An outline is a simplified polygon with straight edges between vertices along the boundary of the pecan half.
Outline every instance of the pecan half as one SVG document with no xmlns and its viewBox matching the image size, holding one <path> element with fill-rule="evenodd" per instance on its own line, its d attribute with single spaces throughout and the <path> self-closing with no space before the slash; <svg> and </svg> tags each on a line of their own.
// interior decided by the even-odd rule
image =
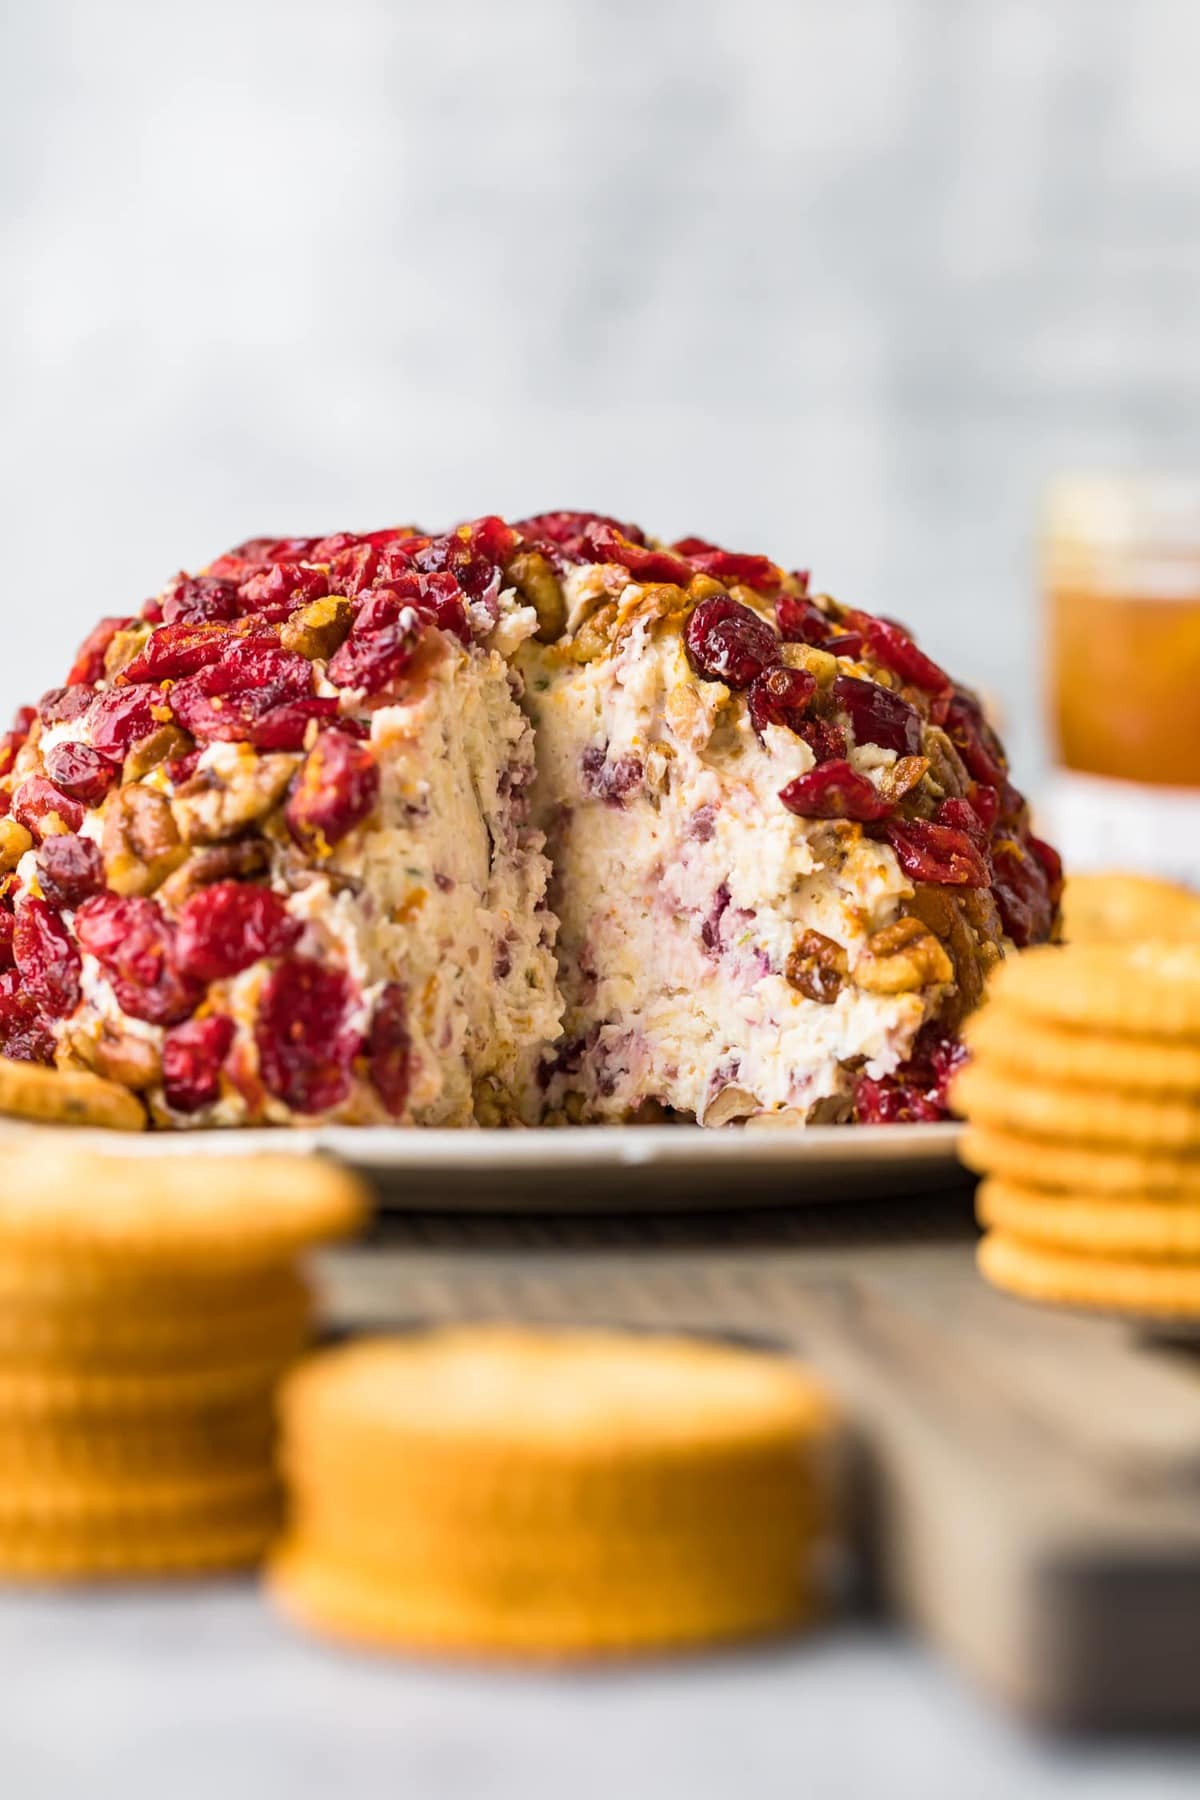
<svg viewBox="0 0 1200 1800">
<path fill-rule="evenodd" d="M 567 610 L 561 585 L 551 563 L 542 553 L 528 550 L 518 552 L 505 567 L 505 577 L 517 590 L 525 601 L 535 609 L 539 621 L 538 640 L 545 643 L 551 642 L 561 636 L 566 626 Z"/>
<path fill-rule="evenodd" d="M 115 789 L 104 803 L 101 845 L 107 883 L 117 893 L 127 897 L 151 894 L 184 859 L 185 853 L 169 801 L 158 791 L 137 783 Z"/>
<path fill-rule="evenodd" d="M 930 986 L 951 983 L 954 978 L 954 966 L 940 941 L 919 917 L 903 916 L 872 934 L 854 969 L 854 984 L 868 992 L 891 995 L 914 991 Z"/>
<path fill-rule="evenodd" d="M 94 1039 L 82 1032 L 72 1035 L 70 1047 L 79 1059 L 101 1076 L 137 1091 L 143 1091 L 156 1085 L 162 1077 L 161 1053 L 153 1043 L 130 1032 L 121 1033 L 105 1021 L 98 1038 Z"/>
<path fill-rule="evenodd" d="M 353 620 L 352 602 L 344 596 L 327 596 L 311 601 L 290 617 L 281 627 L 280 640 L 284 650 L 298 653 L 311 660 L 328 660 L 341 646 L 349 634 Z"/>
<path fill-rule="evenodd" d="M 179 830 L 186 844 L 215 843 L 236 836 L 266 816 L 282 801 L 292 776 L 302 759 L 292 754 L 261 755 L 247 748 L 234 765 L 209 766 L 201 769 L 176 792 L 172 805 Z"/>
<path fill-rule="evenodd" d="M 172 874 L 162 887 L 161 898 L 173 906 L 179 907 L 193 894 L 220 881 L 254 879 L 267 873 L 270 862 L 268 844 L 260 837 L 249 837 L 195 851 L 181 867 Z"/>
<path fill-rule="evenodd" d="M 0 817 L 0 872 L 5 872 L 15 869 L 22 856 L 33 847 L 33 837 L 26 828 L 10 817 Z"/>
<path fill-rule="evenodd" d="M 900 757 L 891 767 L 883 769 L 880 774 L 879 788 L 884 797 L 895 803 L 918 787 L 930 767 L 929 759 L 923 756 L 913 755 Z"/>
<path fill-rule="evenodd" d="M 848 969 L 847 953 L 842 945 L 818 931 L 810 929 L 798 936 L 788 958 L 785 971 L 787 982 L 815 1003 L 826 1005 L 836 1002 Z"/>
<path fill-rule="evenodd" d="M 122 770 L 122 780 L 127 783 L 139 781 L 153 769 L 164 762 L 180 758 L 188 754 L 194 746 L 192 739 L 176 725 L 164 724 L 149 736 L 136 743 L 125 759 Z"/>
</svg>

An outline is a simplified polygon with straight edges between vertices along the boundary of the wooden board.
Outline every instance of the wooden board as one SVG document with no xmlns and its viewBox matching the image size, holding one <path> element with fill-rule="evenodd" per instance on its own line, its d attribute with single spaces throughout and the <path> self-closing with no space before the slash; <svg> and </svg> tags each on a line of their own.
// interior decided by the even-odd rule
<svg viewBox="0 0 1200 1800">
<path fill-rule="evenodd" d="M 860 1551 L 886 1600 L 990 1688 L 1029 1715 L 1060 1724 L 1115 1727 L 1200 1724 L 1200 1361 L 1194 1349 L 1142 1338 L 1122 1323 L 1047 1312 L 990 1292 L 975 1275 L 969 1195 L 882 1207 L 809 1207 L 793 1212 L 627 1220 L 416 1218 L 389 1222 L 371 1246 L 329 1255 L 323 1267 L 331 1317 L 345 1328 L 495 1316 L 706 1331 L 790 1347 L 821 1365 L 844 1398 L 855 1425 L 855 1507 Z"/>
</svg>

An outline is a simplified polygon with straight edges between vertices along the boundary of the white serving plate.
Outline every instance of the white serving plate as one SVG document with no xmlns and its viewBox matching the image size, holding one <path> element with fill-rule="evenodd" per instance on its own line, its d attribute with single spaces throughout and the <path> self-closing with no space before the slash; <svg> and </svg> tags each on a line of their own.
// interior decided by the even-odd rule
<svg viewBox="0 0 1200 1800">
<path fill-rule="evenodd" d="M 68 1135 L 73 1146 L 162 1161 L 167 1184 L 172 1158 L 267 1153 L 292 1155 L 329 1154 L 363 1173 L 390 1209 L 454 1211 L 605 1212 L 733 1208 L 876 1197 L 944 1187 L 964 1178 L 955 1154 L 960 1128 L 952 1123 L 851 1127 L 839 1126 L 711 1131 L 685 1125 L 581 1127 L 554 1130 L 502 1131 L 329 1127 L 313 1130 L 230 1130 L 136 1135 L 5 1122 L 4 1131 L 22 1138 Z"/>
</svg>

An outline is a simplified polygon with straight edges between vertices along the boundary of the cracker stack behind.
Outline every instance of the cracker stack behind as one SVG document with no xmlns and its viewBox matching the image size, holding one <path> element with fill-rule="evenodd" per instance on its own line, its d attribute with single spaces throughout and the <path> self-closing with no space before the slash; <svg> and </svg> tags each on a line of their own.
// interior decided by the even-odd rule
<svg viewBox="0 0 1200 1800">
<path fill-rule="evenodd" d="M 291 1531 L 273 1567 L 273 1587 L 284 1609 L 313 1628 L 368 1645 L 483 1657 L 581 1658 L 648 1652 L 783 1631 L 811 1613 L 816 1605 L 815 1547 L 822 1535 L 831 1413 L 824 1395 L 799 1368 L 783 1359 L 682 1340 L 478 1327 L 363 1343 L 317 1357 L 291 1377 L 284 1394 L 284 1461 L 292 1498 Z"/>
<path fill-rule="evenodd" d="M 985 1176 L 977 1197 L 980 1221 L 988 1230 L 979 1250 L 981 1271 L 997 1286 L 1030 1298 L 1156 1317 L 1200 1318 L 1200 944 L 1151 941 L 1131 944 L 1097 943 L 1033 950 L 996 972 L 988 1006 L 967 1027 L 972 1060 L 956 1079 L 954 1099 L 969 1121 L 962 1152 L 969 1166 Z"/>
<path fill-rule="evenodd" d="M 296 1158 L 208 1158 L 147 1162 L 50 1145 L 5 1144 L 0 1199 L 0 1580 L 93 1579 L 192 1573 L 248 1565 L 260 1559 L 277 1528 L 279 1509 L 273 1426 L 274 1385 L 310 1335 L 310 1300 L 296 1258 L 309 1245 L 354 1228 L 363 1214 L 363 1195 L 354 1179 L 324 1163 Z"/>
</svg>

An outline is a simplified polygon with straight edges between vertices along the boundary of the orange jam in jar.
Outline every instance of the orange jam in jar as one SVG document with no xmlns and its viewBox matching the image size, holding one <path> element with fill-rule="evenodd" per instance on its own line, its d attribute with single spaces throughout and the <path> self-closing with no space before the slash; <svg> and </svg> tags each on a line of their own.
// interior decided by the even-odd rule
<svg viewBox="0 0 1200 1800">
<path fill-rule="evenodd" d="M 1050 721 L 1058 768 L 1051 785 L 1049 808 L 1068 862 L 1077 866 L 1125 866 L 1200 882 L 1200 476 L 1066 477 L 1052 485 L 1045 508 L 1042 555 L 1048 622 Z"/>
</svg>

